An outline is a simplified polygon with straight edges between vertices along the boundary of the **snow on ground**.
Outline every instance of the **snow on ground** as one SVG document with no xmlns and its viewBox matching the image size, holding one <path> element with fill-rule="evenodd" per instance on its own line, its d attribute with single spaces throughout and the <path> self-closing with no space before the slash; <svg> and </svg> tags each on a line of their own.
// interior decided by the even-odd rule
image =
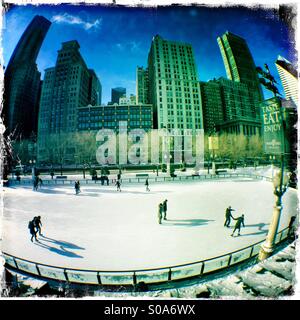
<svg viewBox="0 0 300 320">
<path fill-rule="evenodd" d="M 99 270 L 104 271 L 145 269 L 165 267 L 192 262 L 214 257 L 236 250 L 265 239 L 271 218 L 274 203 L 273 186 L 270 182 L 247 179 L 236 179 L 232 180 L 150 183 L 151 192 L 146 192 L 144 184 L 122 184 L 122 192 L 117 192 L 115 186 L 85 185 L 81 187 L 82 193 L 76 196 L 72 186 L 47 186 L 36 192 L 30 186 L 19 186 L 4 188 L 4 207 L 2 251 L 28 260 L 60 267 Z M 241 229 L 241 237 L 231 237 L 232 228 L 228 229 L 223 226 L 225 209 L 229 204 L 235 209 L 234 216 L 244 214 L 246 227 Z M 290 218 L 297 211 L 297 194 L 295 190 L 288 190 L 283 199 L 284 206 L 279 231 L 287 226 Z M 31 242 L 27 222 L 37 215 L 41 215 L 43 225 L 42 232 L 44 236 L 39 237 L 40 242 Z M 168 198 L 168 220 L 159 226 L 157 216 L 158 204 Z"/>
</svg>

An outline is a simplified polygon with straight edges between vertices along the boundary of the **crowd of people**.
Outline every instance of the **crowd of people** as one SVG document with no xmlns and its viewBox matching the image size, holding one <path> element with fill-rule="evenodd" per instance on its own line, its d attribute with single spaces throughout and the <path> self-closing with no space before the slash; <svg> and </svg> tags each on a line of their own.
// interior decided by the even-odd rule
<svg viewBox="0 0 300 320">
<path fill-rule="evenodd" d="M 232 219 L 236 221 L 234 225 L 233 230 L 231 236 L 235 236 L 236 231 L 239 237 L 241 233 L 241 227 L 245 227 L 244 214 L 237 217 L 233 217 L 232 212 L 236 210 L 231 207 L 232 206 L 228 206 L 225 211 L 225 218 L 224 227 L 230 228 L 231 220 Z M 41 228 L 42 224 L 39 216 L 33 218 L 33 220 L 29 222 L 29 229 L 32 236 L 30 241 L 33 241 L 33 237 L 37 242 L 37 233 L 41 234 Z M 163 220 L 167 220 L 167 204 L 168 200 L 166 199 L 161 203 L 159 203 L 158 208 L 158 223 L 161 224 Z M 36 191 L 43 184 L 42 180 L 39 176 L 35 176 L 33 180 L 33 189 Z M 121 174 L 119 173 L 116 180 L 115 185 L 117 187 L 117 191 L 121 193 Z M 75 194 L 78 195 L 81 191 L 80 186 L 80 182 L 78 179 L 75 183 Z M 149 192 L 150 190 L 148 177 L 145 181 L 146 191 Z M 295 217 L 292 217 L 289 226 L 290 230 L 295 220 Z"/>
</svg>

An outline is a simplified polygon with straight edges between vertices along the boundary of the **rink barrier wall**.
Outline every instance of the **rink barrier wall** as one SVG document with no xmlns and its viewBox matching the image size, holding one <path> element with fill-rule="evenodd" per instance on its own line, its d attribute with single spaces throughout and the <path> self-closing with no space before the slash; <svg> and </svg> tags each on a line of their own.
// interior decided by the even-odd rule
<svg viewBox="0 0 300 320">
<path fill-rule="evenodd" d="M 248 260 L 257 256 L 260 250 L 262 244 L 265 240 L 261 241 L 246 247 L 223 255 L 208 259 L 191 263 L 159 268 L 137 270 L 115 271 L 109 271 L 89 270 L 57 267 L 16 257 L 5 252 L 2 252 L 5 262 L 5 267 L 34 277 L 77 284 L 118 286 L 135 285 L 142 282 L 147 284 L 167 282 L 196 277 L 200 277 L 235 265 Z M 277 233 L 275 243 L 277 244 L 285 240 L 289 237 L 289 228 L 285 228 Z"/>
<path fill-rule="evenodd" d="M 236 178 L 240 177 L 242 178 L 259 179 L 271 182 L 273 178 L 257 174 L 235 173 L 222 173 L 213 175 L 211 174 L 191 175 L 171 177 L 149 177 L 148 179 L 149 183 L 154 182 L 167 182 L 193 180 L 216 180 L 224 178 Z M 74 186 L 76 180 L 72 179 L 43 179 L 43 185 L 70 185 Z M 21 179 L 19 183 L 16 179 L 9 179 L 9 185 L 32 185 L 32 179 L 31 178 L 27 179 Z M 145 183 L 147 178 L 138 178 L 121 178 L 121 183 Z M 100 180 L 84 179 L 79 179 L 81 185 L 92 185 L 94 184 L 98 185 L 102 185 Z M 116 182 L 116 179 L 109 179 L 109 184 L 112 185 Z M 106 186 L 106 183 L 103 184 Z"/>
</svg>

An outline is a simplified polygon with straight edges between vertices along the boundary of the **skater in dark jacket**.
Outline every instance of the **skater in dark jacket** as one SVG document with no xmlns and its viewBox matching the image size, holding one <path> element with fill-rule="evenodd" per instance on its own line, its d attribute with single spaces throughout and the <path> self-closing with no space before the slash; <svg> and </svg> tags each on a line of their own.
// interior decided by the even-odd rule
<svg viewBox="0 0 300 320">
<path fill-rule="evenodd" d="M 33 180 L 33 190 L 36 191 L 38 190 L 39 180 L 39 179 L 36 175 Z"/>
<path fill-rule="evenodd" d="M 78 184 L 76 180 L 75 182 L 75 186 L 74 184 L 76 196 L 79 192 L 78 189 Z"/>
<path fill-rule="evenodd" d="M 121 184 L 119 180 L 117 180 L 115 185 L 117 186 L 117 191 L 120 191 L 121 193 Z"/>
<path fill-rule="evenodd" d="M 229 227 L 231 221 L 231 217 L 233 220 L 234 218 L 231 213 L 232 211 L 236 211 L 235 210 L 231 208 L 231 207 L 230 205 L 227 209 L 226 207 L 225 217 L 225 221 L 224 226 Z"/>
<path fill-rule="evenodd" d="M 235 221 L 236 219 L 236 223 L 232 234 L 230 235 L 233 236 L 234 236 L 235 231 L 238 230 L 238 236 L 240 236 L 240 232 L 241 226 L 242 224 L 244 228 L 245 227 L 244 220 L 244 214 L 241 214 L 243 215 L 237 218 L 234 218 Z"/>
<path fill-rule="evenodd" d="M 149 182 L 147 177 L 145 184 L 146 188 L 146 191 L 150 191 L 149 186 Z"/>
<path fill-rule="evenodd" d="M 167 200 L 168 202 L 167 198 L 165 201 L 164 199 L 163 206 L 163 215 L 164 213 L 163 219 L 166 220 L 167 220 Z"/>
<path fill-rule="evenodd" d="M 75 181 L 75 192 L 77 196 L 80 192 L 80 182 L 79 181 Z"/>
<path fill-rule="evenodd" d="M 161 224 L 163 212 L 163 205 L 161 202 L 158 207 L 158 223 Z"/>
<path fill-rule="evenodd" d="M 41 228 L 42 224 L 41 220 L 41 216 L 36 216 L 38 217 L 34 217 L 33 221 L 36 231 L 37 234 L 38 232 L 40 236 L 41 234 Z"/>
<path fill-rule="evenodd" d="M 38 241 L 36 235 L 37 231 L 36 233 L 35 226 L 33 220 L 29 222 L 28 226 L 31 236 L 31 242 L 33 242 L 33 238 L 35 238 L 36 241 Z"/>
</svg>

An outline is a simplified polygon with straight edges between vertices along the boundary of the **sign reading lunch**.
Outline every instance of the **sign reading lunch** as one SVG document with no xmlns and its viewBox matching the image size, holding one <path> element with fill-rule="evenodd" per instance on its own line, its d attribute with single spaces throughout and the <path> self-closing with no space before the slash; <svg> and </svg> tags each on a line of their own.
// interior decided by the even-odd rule
<svg viewBox="0 0 300 320">
<path fill-rule="evenodd" d="M 280 109 L 281 107 L 281 103 L 280 99 L 276 98 L 272 98 L 263 102 L 261 108 L 262 112 L 263 124 L 264 148 L 265 153 L 270 154 L 279 155 L 284 153 L 284 131 L 283 127 L 282 114 Z"/>
</svg>

